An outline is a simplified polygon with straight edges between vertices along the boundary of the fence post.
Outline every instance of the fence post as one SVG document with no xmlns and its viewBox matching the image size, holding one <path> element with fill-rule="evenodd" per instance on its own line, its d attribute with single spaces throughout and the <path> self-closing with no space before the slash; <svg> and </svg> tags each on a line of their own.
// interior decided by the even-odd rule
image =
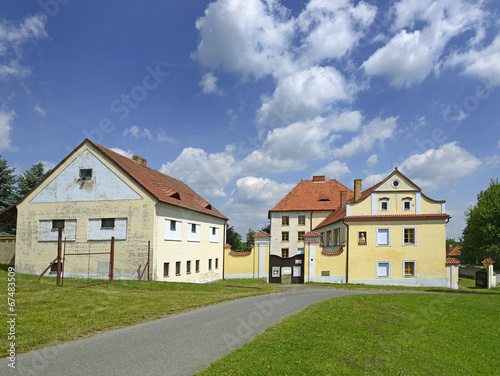
<svg viewBox="0 0 500 376">
<path fill-rule="evenodd" d="M 109 274 L 110 284 L 112 284 L 114 275 L 113 276 L 114 270 L 114 237 L 112 237 L 111 240 L 110 259 L 110 269 Z"/>
<path fill-rule="evenodd" d="M 62 259 L 61 255 L 62 249 L 62 232 L 63 230 L 60 226 L 58 229 L 58 240 L 57 253 L 58 251 L 57 260 L 57 280 L 56 282 L 57 286 L 61 286 L 61 263 Z"/>
<path fill-rule="evenodd" d="M 148 279 L 147 279 L 149 282 L 150 278 L 150 241 L 148 241 L 148 261 L 147 265 L 148 273 Z"/>
</svg>

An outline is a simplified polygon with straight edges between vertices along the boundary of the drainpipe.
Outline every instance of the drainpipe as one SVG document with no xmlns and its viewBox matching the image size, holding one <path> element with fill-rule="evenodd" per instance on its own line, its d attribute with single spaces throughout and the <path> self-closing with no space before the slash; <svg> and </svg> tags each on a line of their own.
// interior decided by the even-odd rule
<svg viewBox="0 0 500 376">
<path fill-rule="evenodd" d="M 222 268 L 222 280 L 226 279 L 225 278 L 225 249 L 226 243 L 227 221 L 225 221 L 224 224 L 223 244 L 223 249 Z"/>
<path fill-rule="evenodd" d="M 347 227 L 346 244 L 346 284 L 348 283 L 349 279 L 349 225 L 343 219 L 343 224 Z"/>
</svg>

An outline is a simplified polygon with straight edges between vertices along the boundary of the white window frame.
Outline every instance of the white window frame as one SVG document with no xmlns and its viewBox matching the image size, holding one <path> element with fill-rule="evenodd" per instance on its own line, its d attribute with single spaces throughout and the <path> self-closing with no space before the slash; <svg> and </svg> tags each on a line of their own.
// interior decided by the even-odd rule
<svg viewBox="0 0 500 376">
<path fill-rule="evenodd" d="M 201 226 L 200 224 L 192 223 L 188 223 L 188 228 L 187 241 L 192 242 L 200 242 L 200 232 Z M 195 232 L 192 231 L 193 227 L 195 230 Z"/>
<path fill-rule="evenodd" d="M 417 277 L 417 261 L 415 260 L 403 260 L 403 271 L 402 271 L 404 279 L 405 278 L 412 278 Z M 414 274 L 412 275 L 406 275 L 405 272 L 405 267 L 406 263 L 410 263 L 410 262 L 414 263 Z"/>
<path fill-rule="evenodd" d="M 391 278 L 391 261 L 377 261 L 376 264 L 376 274 L 377 278 Z M 382 264 L 388 264 L 388 275 L 379 275 L 379 265 Z"/>
<path fill-rule="evenodd" d="M 182 237 L 181 239 L 182 222 L 174 219 L 165 219 L 164 238 L 164 240 L 166 240 L 181 241 Z M 171 222 L 175 222 L 175 230 L 171 230 Z"/>
<path fill-rule="evenodd" d="M 381 212 L 386 212 L 390 210 L 389 201 L 389 199 L 380 199 L 379 202 L 379 208 Z M 384 204 L 382 203 L 387 203 L 387 209 L 383 209 L 382 205 Z"/>
<path fill-rule="evenodd" d="M 412 207 L 412 199 L 404 199 L 403 202 L 403 211 L 411 211 Z M 406 203 L 409 203 L 409 209 L 405 208 Z"/>
<path fill-rule="evenodd" d="M 391 227 L 377 227 L 376 230 L 376 245 L 377 247 L 382 246 L 391 246 Z M 379 241 L 379 232 L 382 230 L 388 230 L 388 244 L 380 244 Z"/>
<path fill-rule="evenodd" d="M 417 244 L 417 227 L 413 227 L 402 227 L 402 245 L 405 246 L 416 246 Z M 414 231 L 414 243 L 405 243 L 405 229 L 413 229 Z"/>
</svg>

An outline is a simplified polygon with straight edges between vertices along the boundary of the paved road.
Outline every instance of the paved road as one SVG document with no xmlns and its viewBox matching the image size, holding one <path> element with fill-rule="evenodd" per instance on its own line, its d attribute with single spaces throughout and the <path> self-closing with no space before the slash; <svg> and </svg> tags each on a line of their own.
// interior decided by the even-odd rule
<svg viewBox="0 0 500 376">
<path fill-rule="evenodd" d="M 8 359 L 0 359 L 0 375 L 68 376 L 79 375 L 121 376 L 126 375 L 190 375 L 204 368 L 222 356 L 239 347 L 285 317 L 319 301 L 339 296 L 365 293 L 369 291 L 321 289 L 315 288 L 239 299 L 193 310 L 166 318 L 130 327 L 102 333 L 95 336 L 24 354 L 18 355 L 16 359 L 16 370 L 8 367 Z"/>
</svg>

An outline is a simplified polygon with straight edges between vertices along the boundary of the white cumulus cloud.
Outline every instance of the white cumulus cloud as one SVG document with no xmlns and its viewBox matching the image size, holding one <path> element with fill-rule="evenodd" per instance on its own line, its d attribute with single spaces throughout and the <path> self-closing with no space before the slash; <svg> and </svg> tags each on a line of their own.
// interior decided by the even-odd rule
<svg viewBox="0 0 500 376">
<path fill-rule="evenodd" d="M 203 95 L 204 94 L 215 94 L 222 95 L 222 91 L 218 88 L 217 83 L 217 77 L 212 73 L 208 72 L 203 75 L 201 80 L 199 83 L 200 88 L 201 87 Z"/>
<path fill-rule="evenodd" d="M 0 110 L 0 151 L 5 150 L 18 150 L 11 146 L 10 132 L 12 129 L 11 123 L 16 115 L 14 111 L 7 112 Z"/>
</svg>

